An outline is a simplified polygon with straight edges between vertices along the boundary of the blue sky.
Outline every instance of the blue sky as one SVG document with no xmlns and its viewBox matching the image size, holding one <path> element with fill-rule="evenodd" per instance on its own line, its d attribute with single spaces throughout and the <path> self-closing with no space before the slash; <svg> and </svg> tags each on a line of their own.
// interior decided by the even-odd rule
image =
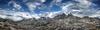
<svg viewBox="0 0 100 30">
<path fill-rule="evenodd" d="M 46 0 L 46 1 L 41 4 L 43 4 L 47 7 L 40 9 L 38 7 L 34 10 L 32 10 L 36 13 L 41 13 L 48 12 L 48 10 L 51 10 L 51 12 L 58 11 L 62 10 L 61 9 L 61 7 L 57 5 L 53 4 L 55 5 L 52 5 L 52 7 L 48 7 L 52 4 L 49 4 L 54 0 Z M 16 3 L 22 6 L 21 10 L 19 11 L 30 12 L 29 9 L 26 4 L 28 2 L 23 2 L 23 0 L 15 0 Z M 9 1 L 12 1 L 10 0 L 0 0 L 0 8 L 7 9 L 12 9 L 13 8 L 11 4 L 10 6 L 7 5 Z M 99 7 L 100 3 L 100 0 L 95 0 L 97 1 L 91 1 L 94 3 L 98 5 Z M 70 0 L 62 0 L 61 4 L 62 3 L 65 3 L 69 1 L 72 1 Z M 29 1 L 30 0 L 28 0 L 28 1 Z M 37 2 L 38 2 L 38 1 L 37 0 Z"/>
<path fill-rule="evenodd" d="M 12 9 L 13 7 L 11 3 L 10 6 L 7 5 L 9 1 L 12 1 L 10 0 L 0 0 L 0 8 L 7 9 Z M 50 4 L 52 0 L 48 0 L 42 4 L 46 4 L 44 5 L 47 6 L 46 8 L 42 9 L 38 9 L 38 8 L 34 10 L 37 14 L 38 13 L 41 11 L 45 12 L 49 12 L 47 11 Z M 26 4 L 25 6 L 26 2 L 24 2 L 21 0 L 16 0 L 18 1 L 15 0 L 15 2 L 18 2 L 16 3 L 22 6 L 21 10 L 22 8 L 22 12 L 23 10 L 27 12 L 28 11 L 29 13 L 29 8 L 27 6 Z M 53 5 L 54 7 L 49 8 L 53 11 L 56 11 L 61 10 L 56 8 L 60 8 L 55 5 Z"/>
<path fill-rule="evenodd" d="M 81 16 L 99 17 L 100 16 L 100 0 L 91 0 L 91 2 L 86 0 L 83 0 L 83 2 L 82 1 L 62 0 L 62 1 L 60 1 L 60 4 L 55 2 L 54 0 L 46 0 L 45 2 L 39 0 L 14 0 L 14 1 L 11 1 L 11 0 L 0 0 L 0 12 L 1 14 L 0 15 L 2 15 L 2 16 L 0 16 L 0 17 L 2 17 L 2 18 L 8 18 L 8 16 L 5 15 L 11 15 L 12 18 L 11 19 L 16 19 L 17 18 L 18 20 L 20 19 L 23 19 L 22 17 L 24 17 L 24 18 L 33 18 L 34 17 L 34 18 L 40 18 L 42 15 L 44 15 L 43 17 L 51 17 L 51 18 L 59 14 L 59 13 L 63 13 L 67 15 L 68 13 L 71 13 L 74 14 L 74 16 L 80 16 L 81 17 Z M 46 16 L 45 16 L 45 14 L 42 14 L 42 13 L 51 12 L 46 14 Z M 93 4 L 89 4 L 87 2 L 90 2 L 91 3 L 92 2 Z M 76 4 L 79 4 L 80 6 L 76 5 Z M 79 8 L 79 9 L 74 9 L 74 8 Z M 63 4 L 64 2 L 65 4 Z M 86 5 L 85 7 L 84 5 Z M 2 10 L 4 10 L 3 12 Z M 2 14 L 4 14 L 3 16 Z M 92 5 L 95 4 L 95 5 Z M 99 9 L 98 8 L 99 7 Z M 82 9 L 82 8 L 84 8 Z M 18 18 L 20 18 L 18 19 Z M 56 1 L 57 1 L 57 0 Z M 59 1 L 58 1 L 59 2 Z M 84 2 L 85 1 L 85 2 Z M 84 3 L 83 2 L 84 2 Z M 74 4 L 75 3 L 75 4 Z M 96 5 L 96 6 L 95 5 Z M 73 8 L 73 9 L 72 8 Z M 10 17 L 10 16 L 9 16 Z M 20 16 L 20 17 L 19 17 Z"/>
</svg>

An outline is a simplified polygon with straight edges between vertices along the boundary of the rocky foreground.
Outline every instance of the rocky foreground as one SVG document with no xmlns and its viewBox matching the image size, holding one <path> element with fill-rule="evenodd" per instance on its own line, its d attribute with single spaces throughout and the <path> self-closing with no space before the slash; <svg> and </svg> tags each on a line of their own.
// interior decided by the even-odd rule
<svg viewBox="0 0 100 30">
<path fill-rule="evenodd" d="M 81 18 L 79 17 L 74 16 L 70 14 L 67 16 L 64 14 L 60 15 L 59 15 L 54 18 L 48 18 L 42 17 L 39 19 L 33 19 L 35 18 L 31 19 L 23 19 L 22 21 L 16 22 L 13 21 L 9 19 L 4 19 L 0 18 L 0 30 L 100 30 L 100 19 L 95 17 L 94 18 L 86 17 Z"/>
</svg>

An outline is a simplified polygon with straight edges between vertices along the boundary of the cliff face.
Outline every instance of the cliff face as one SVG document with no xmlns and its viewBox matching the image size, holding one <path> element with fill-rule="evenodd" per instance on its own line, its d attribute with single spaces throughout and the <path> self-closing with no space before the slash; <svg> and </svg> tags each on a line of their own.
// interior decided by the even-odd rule
<svg viewBox="0 0 100 30">
<path fill-rule="evenodd" d="M 0 30 L 100 30 L 100 21 L 99 23 L 100 19 L 99 18 L 95 18 L 85 17 L 82 18 L 74 16 L 70 14 L 67 16 L 64 14 L 60 15 L 59 15 L 54 18 L 48 18 L 42 17 L 39 19 L 33 19 L 35 18 L 31 19 L 25 19 L 21 21 L 17 22 L 14 22 L 8 19 L 2 19 L 1 17 L 0 22 Z M 4 20 L 5 20 L 5 21 L 4 22 Z"/>
</svg>

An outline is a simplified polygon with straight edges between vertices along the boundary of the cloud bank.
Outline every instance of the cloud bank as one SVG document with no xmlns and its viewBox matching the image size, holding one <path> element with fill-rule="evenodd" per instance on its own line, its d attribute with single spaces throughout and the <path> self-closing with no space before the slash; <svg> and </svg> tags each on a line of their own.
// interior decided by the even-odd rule
<svg viewBox="0 0 100 30">
<path fill-rule="evenodd" d="M 61 8 L 61 10 L 59 11 L 54 12 L 50 12 L 40 13 L 41 14 L 34 13 L 34 10 L 40 6 L 45 4 L 41 4 L 47 1 L 45 0 L 40 0 L 40 2 L 29 2 L 24 5 L 27 5 L 28 7 L 30 12 L 22 12 L 20 11 L 22 7 L 21 5 L 16 3 L 17 2 L 11 1 L 7 4 L 11 4 L 12 3 L 15 11 L 5 11 L 9 9 L 0 9 L 0 17 L 6 19 L 12 19 L 14 21 L 20 21 L 24 19 L 28 19 L 33 18 L 38 19 L 42 17 L 46 17 L 53 18 L 58 15 L 64 13 L 67 15 L 70 13 L 71 13 L 75 16 L 82 17 L 86 16 L 93 17 L 100 17 L 100 12 L 98 8 L 94 8 L 96 4 L 95 4 L 90 1 L 84 0 L 73 0 L 68 2 L 62 3 L 61 2 L 63 0 L 55 0 L 50 3 L 54 2 L 53 3 L 55 4 L 55 2 L 59 4 L 60 3 L 62 4 L 58 6 L 62 7 Z M 22 2 L 27 2 L 28 0 L 24 1 Z M 53 4 L 49 4 L 52 5 L 53 5 Z M 49 8 L 48 11 L 50 10 Z M 15 10 L 20 10 L 18 11 Z"/>
</svg>

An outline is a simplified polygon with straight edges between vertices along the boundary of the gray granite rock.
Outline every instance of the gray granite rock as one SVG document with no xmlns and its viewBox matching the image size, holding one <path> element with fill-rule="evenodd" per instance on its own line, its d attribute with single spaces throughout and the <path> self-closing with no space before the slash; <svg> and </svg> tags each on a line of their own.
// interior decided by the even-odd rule
<svg viewBox="0 0 100 30">
<path fill-rule="evenodd" d="M 40 19 L 34 19 L 34 18 L 33 19 L 24 19 L 25 20 L 19 21 L 19 22 L 14 22 L 9 20 L 9 19 L 4 19 L 7 20 L 7 21 L 2 21 L 3 19 L 2 18 L 0 19 L 1 21 L 0 21 L 1 23 L 0 23 L 0 30 L 100 30 L 100 22 L 99 23 L 100 19 L 95 17 L 94 18 L 88 17 L 87 16 L 86 17 L 80 18 L 80 17 L 73 16 L 72 14 L 69 14 L 67 17 L 65 14 L 62 14 L 55 17 L 55 18 L 45 18 L 45 17 L 42 17 Z M 8 21 L 9 20 L 9 21 Z"/>
</svg>

